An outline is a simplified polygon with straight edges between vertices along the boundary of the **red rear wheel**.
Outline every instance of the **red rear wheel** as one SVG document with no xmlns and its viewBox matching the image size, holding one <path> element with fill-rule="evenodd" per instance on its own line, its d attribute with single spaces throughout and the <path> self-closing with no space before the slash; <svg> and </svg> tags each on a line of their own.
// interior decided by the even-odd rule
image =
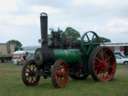
<svg viewBox="0 0 128 96">
<path fill-rule="evenodd" d="M 52 82 L 54 86 L 54 87 L 58 88 L 62 88 L 66 86 L 69 80 L 68 72 L 68 68 L 67 64 L 64 64 L 66 63 L 62 60 L 57 60 L 53 66 L 52 69 Z"/>
<path fill-rule="evenodd" d="M 116 68 L 116 64 L 114 55 L 112 51 L 110 51 L 112 50 L 106 47 L 99 47 L 97 48 L 91 53 L 89 61 L 90 71 L 92 76 L 94 80 L 99 81 L 108 81 L 113 79 L 115 74 Z"/>
</svg>

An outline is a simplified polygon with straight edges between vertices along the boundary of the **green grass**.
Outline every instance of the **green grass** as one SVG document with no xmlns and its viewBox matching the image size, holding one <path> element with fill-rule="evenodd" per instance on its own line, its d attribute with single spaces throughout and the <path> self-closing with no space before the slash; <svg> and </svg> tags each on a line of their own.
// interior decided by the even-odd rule
<svg viewBox="0 0 128 96">
<path fill-rule="evenodd" d="M 39 85 L 35 87 L 27 87 L 22 83 L 21 78 L 21 66 L 18 66 L 10 64 L 0 64 L 0 96 L 128 96 L 128 65 L 118 65 L 117 67 L 117 71 L 116 75 L 115 80 L 108 82 L 94 82 L 90 77 L 86 80 L 79 81 L 77 80 L 70 80 L 69 84 L 64 88 L 60 89 L 55 89 L 52 85 L 50 78 L 47 80 L 43 80 L 45 79 L 41 78 Z"/>
</svg>

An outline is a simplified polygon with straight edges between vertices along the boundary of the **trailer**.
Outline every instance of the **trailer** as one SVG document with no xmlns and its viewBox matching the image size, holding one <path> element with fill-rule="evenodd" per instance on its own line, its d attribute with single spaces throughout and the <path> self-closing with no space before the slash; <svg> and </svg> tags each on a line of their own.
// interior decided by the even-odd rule
<svg viewBox="0 0 128 96">
<path fill-rule="evenodd" d="M 15 50 L 15 45 L 13 44 L 4 43 L 0 43 L 0 61 L 1 63 L 10 62 L 12 58 L 12 54 Z"/>
</svg>

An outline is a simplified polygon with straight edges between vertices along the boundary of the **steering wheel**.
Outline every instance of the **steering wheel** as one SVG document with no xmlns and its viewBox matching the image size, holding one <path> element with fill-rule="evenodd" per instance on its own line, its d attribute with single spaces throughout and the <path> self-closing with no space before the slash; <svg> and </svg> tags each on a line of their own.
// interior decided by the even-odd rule
<svg viewBox="0 0 128 96">
<path fill-rule="evenodd" d="M 94 47 L 99 44 L 99 36 L 93 31 L 89 31 L 85 33 L 84 34 L 81 39 L 81 47 L 83 52 L 87 54 L 85 55 L 88 55 L 92 49 Z"/>
</svg>

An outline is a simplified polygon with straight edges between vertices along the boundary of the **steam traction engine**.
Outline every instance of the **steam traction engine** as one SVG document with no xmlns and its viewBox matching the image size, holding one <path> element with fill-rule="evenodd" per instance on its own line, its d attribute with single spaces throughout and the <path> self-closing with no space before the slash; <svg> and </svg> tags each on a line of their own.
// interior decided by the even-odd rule
<svg viewBox="0 0 128 96">
<path fill-rule="evenodd" d="M 47 20 L 48 22 L 48 17 L 46 13 L 41 13 L 40 15 L 41 29 L 41 48 L 39 48 L 35 51 L 34 60 L 28 60 L 22 70 L 22 79 L 24 84 L 28 86 L 32 86 L 37 85 L 42 75 L 45 78 L 51 76 L 52 84 L 53 82 L 54 87 L 60 88 L 65 87 L 69 80 L 69 76 L 73 79 L 86 79 L 90 74 L 94 80 L 97 81 L 109 81 L 113 79 L 115 74 L 116 69 L 116 65 L 115 58 L 113 53 L 110 48 L 105 47 L 101 47 L 100 44 L 101 43 L 99 37 L 95 32 L 91 31 L 85 33 L 81 38 L 81 40 L 77 40 L 76 42 L 72 42 L 72 41 L 66 39 L 62 39 L 61 32 L 56 32 L 52 31 L 51 33 L 50 40 L 49 40 L 47 31 L 48 25 Z"/>
</svg>

